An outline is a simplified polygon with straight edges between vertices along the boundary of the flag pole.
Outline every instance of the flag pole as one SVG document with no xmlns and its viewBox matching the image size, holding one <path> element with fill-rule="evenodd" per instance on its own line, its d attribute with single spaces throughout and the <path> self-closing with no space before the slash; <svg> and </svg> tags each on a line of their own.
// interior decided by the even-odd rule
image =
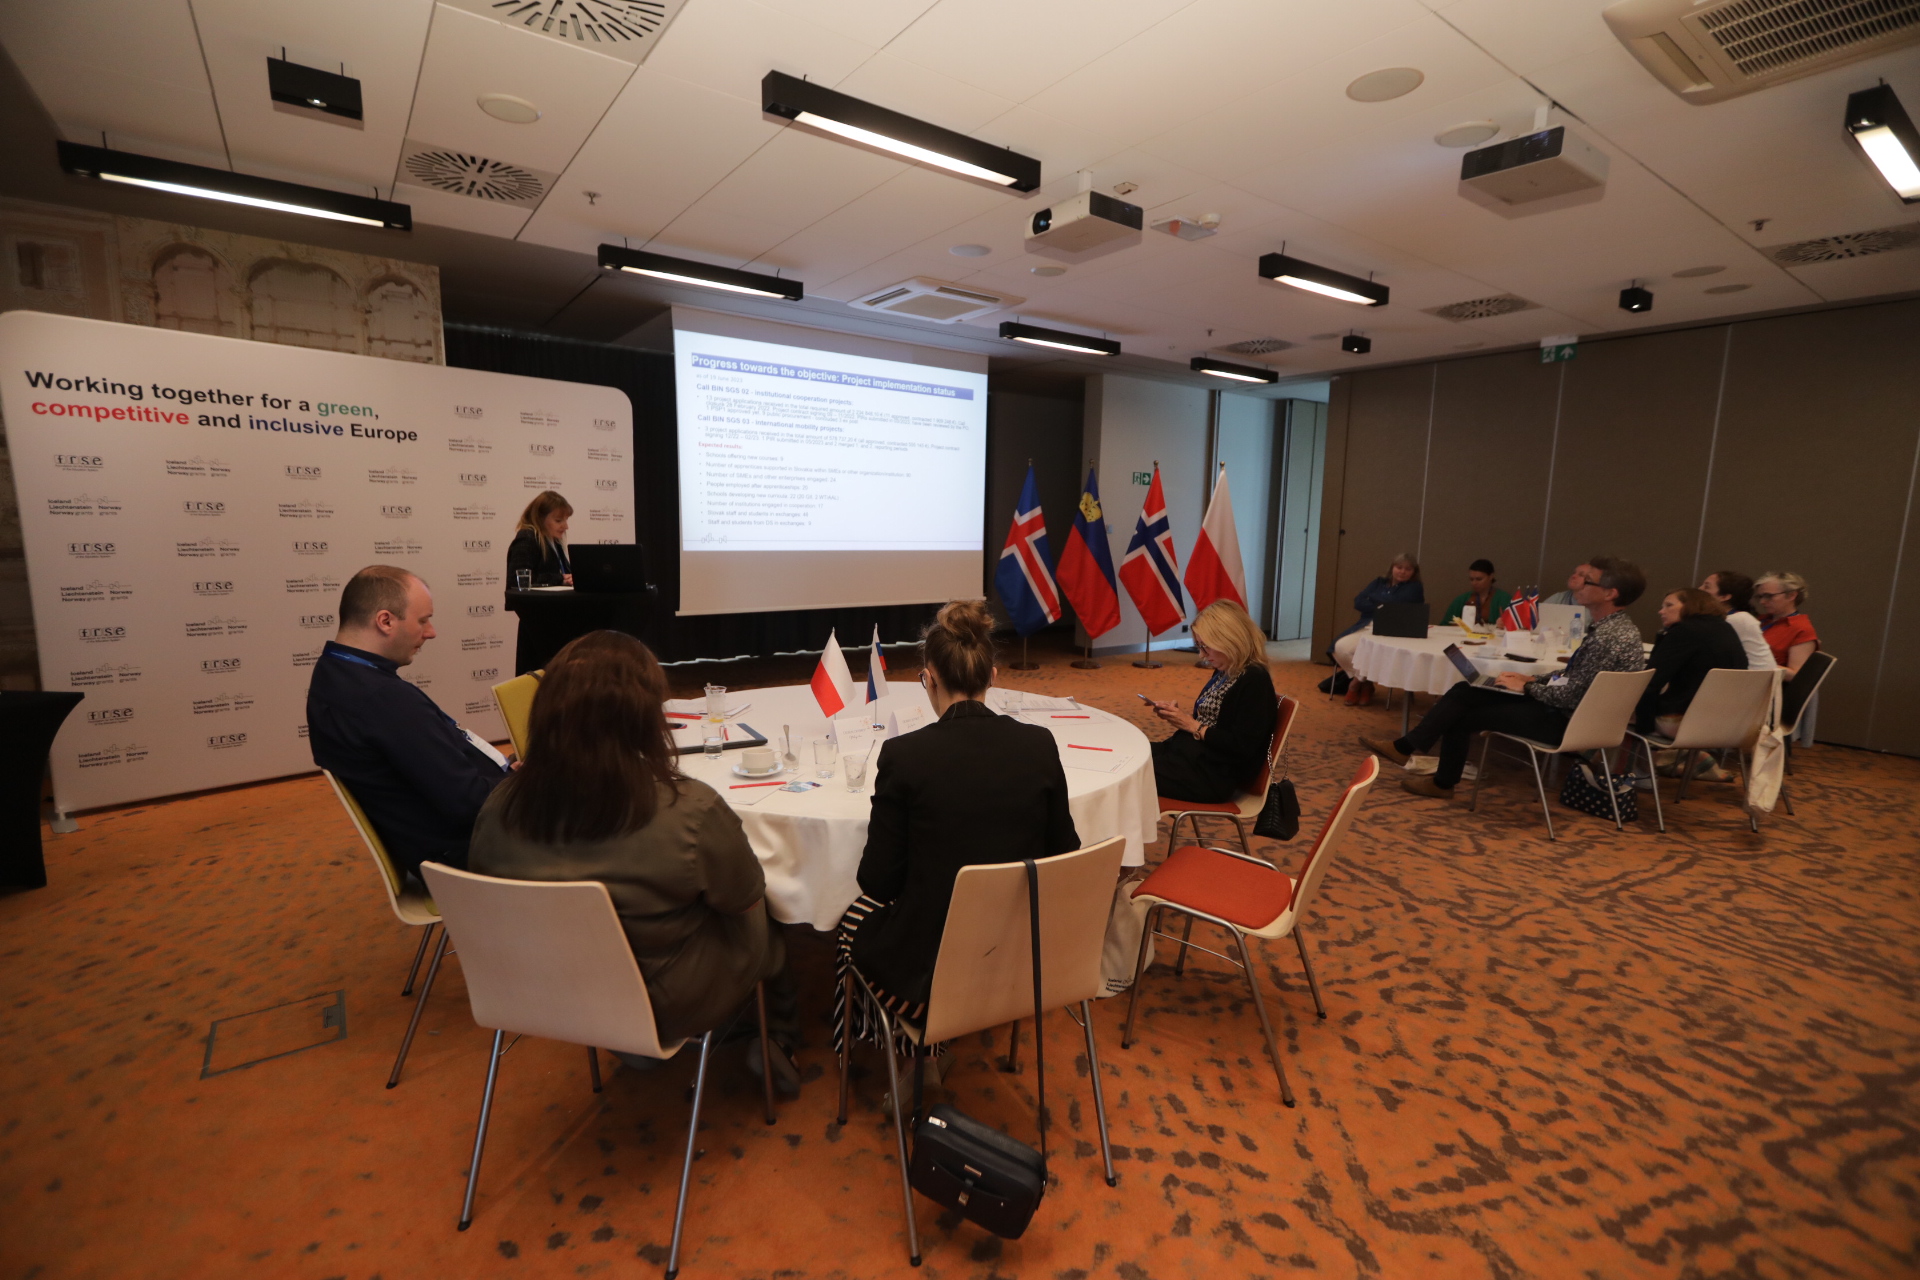
<svg viewBox="0 0 1920 1280">
<path fill-rule="evenodd" d="M 1039 664 L 1030 661 L 1028 657 L 1028 637 L 1022 635 L 1022 652 L 1020 661 L 1012 664 L 1009 669 L 1023 671 L 1029 671 L 1039 669 Z"/>
<path fill-rule="evenodd" d="M 1075 668 L 1082 669 L 1099 669 L 1102 665 L 1092 657 L 1092 637 L 1089 635 L 1085 648 L 1085 658 L 1074 660 L 1070 665 Z"/>
<path fill-rule="evenodd" d="M 1136 660 L 1131 664 L 1136 668 L 1153 669 L 1158 669 L 1162 667 L 1162 663 L 1152 660 L 1151 655 L 1151 643 L 1152 633 L 1149 628 L 1144 642 L 1141 658 Z"/>
</svg>

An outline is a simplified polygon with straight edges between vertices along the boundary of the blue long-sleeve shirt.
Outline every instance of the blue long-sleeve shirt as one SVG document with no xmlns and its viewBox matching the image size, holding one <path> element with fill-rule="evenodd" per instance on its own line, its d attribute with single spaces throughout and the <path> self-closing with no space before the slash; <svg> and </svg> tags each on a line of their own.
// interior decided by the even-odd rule
<svg viewBox="0 0 1920 1280">
<path fill-rule="evenodd" d="M 1343 636 L 1355 632 L 1372 623 L 1376 609 L 1382 604 L 1399 603 L 1424 603 L 1424 585 L 1417 579 L 1395 584 L 1390 576 L 1380 576 L 1368 583 L 1354 598 L 1353 605 L 1359 615 L 1358 619 L 1339 634 Z"/>
<path fill-rule="evenodd" d="M 415 872 L 422 861 L 433 860 L 464 868 L 475 819 L 492 789 L 508 774 L 468 740 L 464 732 L 423 691 L 398 676 L 398 663 L 374 653 L 329 641 L 314 667 L 307 699 L 309 742 L 315 764 L 333 773 L 362 806 L 398 867 Z"/>
</svg>

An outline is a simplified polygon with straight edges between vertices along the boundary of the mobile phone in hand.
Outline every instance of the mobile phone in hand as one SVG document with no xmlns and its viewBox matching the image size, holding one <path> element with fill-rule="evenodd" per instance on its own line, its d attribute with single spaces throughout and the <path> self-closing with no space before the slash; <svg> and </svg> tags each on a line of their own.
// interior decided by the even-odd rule
<svg viewBox="0 0 1920 1280">
<path fill-rule="evenodd" d="M 1154 704 L 1154 700 L 1143 694 L 1136 694 L 1143 702 L 1147 702 L 1150 706 Z"/>
</svg>

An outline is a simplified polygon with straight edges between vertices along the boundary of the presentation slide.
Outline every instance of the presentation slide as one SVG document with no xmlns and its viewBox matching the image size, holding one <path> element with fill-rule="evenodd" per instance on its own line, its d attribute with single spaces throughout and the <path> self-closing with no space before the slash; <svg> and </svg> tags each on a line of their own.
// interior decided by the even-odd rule
<svg viewBox="0 0 1920 1280">
<path fill-rule="evenodd" d="M 986 376 L 967 371 L 675 329 L 682 568 L 681 614 L 926 602 L 980 592 L 986 429 Z"/>
</svg>

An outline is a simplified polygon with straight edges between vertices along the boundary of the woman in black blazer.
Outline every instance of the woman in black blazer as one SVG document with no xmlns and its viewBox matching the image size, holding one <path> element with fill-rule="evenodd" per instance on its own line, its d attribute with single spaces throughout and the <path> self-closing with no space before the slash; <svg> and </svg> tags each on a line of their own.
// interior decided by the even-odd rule
<svg viewBox="0 0 1920 1280">
<path fill-rule="evenodd" d="M 1240 792 L 1261 770 L 1277 724 L 1278 700 L 1266 662 L 1265 637 L 1242 607 L 1224 599 L 1202 609 L 1191 630 L 1202 657 L 1201 665 L 1215 669 L 1196 699 L 1192 714 L 1182 711 L 1177 701 L 1152 703 L 1156 714 L 1177 730 L 1170 738 L 1151 744 L 1157 792 L 1162 797 L 1197 802 L 1225 802 Z"/>
<path fill-rule="evenodd" d="M 1726 620 L 1727 606 L 1706 592 L 1692 587 L 1669 592 L 1658 610 L 1664 628 L 1656 638 L 1648 662 L 1655 672 L 1637 706 L 1635 721 L 1636 731 L 1671 737 L 1706 676 L 1713 669 L 1748 669 L 1748 657 L 1739 635 Z"/>
<path fill-rule="evenodd" d="M 573 508 L 562 495 L 550 490 L 541 492 L 528 506 L 519 521 L 507 554 L 507 589 L 515 589 L 514 573 L 519 570 L 532 570 L 532 585 L 543 586 L 572 585 L 571 565 L 564 542 Z"/>
<path fill-rule="evenodd" d="M 1068 786 L 1054 738 L 1046 729 L 996 714 L 981 700 L 995 678 L 991 617 L 983 600 L 948 603 L 922 636 L 923 681 L 939 720 L 886 743 L 879 758 L 867 842 L 857 876 L 863 895 L 848 909 L 839 929 L 840 981 L 835 1010 L 836 1048 L 846 1032 L 847 964 L 854 964 L 888 1009 L 914 1020 L 923 1016 L 955 881 L 963 866 L 1052 856 L 1081 847 L 1068 806 Z M 855 1002 L 854 1033 L 872 1039 L 861 1002 Z"/>
</svg>

